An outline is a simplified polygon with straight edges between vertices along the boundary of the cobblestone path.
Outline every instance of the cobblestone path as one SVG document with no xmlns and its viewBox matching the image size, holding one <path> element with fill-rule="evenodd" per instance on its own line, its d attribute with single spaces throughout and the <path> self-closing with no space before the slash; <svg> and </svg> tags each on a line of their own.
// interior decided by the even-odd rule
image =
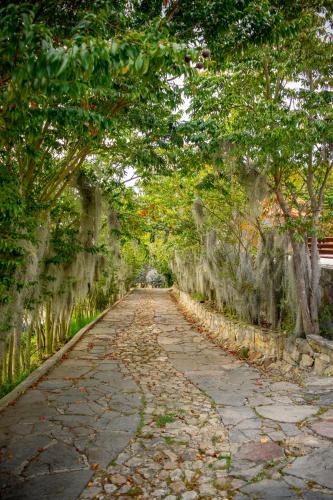
<svg viewBox="0 0 333 500">
<path fill-rule="evenodd" d="M 210 341 L 183 317 L 166 290 L 137 290 L 125 299 L 91 330 L 47 377 L 0 415 L 1 447 L 0 478 L 3 498 L 36 500 L 43 499 L 85 500 L 90 499 L 132 498 L 177 500 L 233 498 L 238 499 L 333 499 L 333 379 L 307 376 L 301 386 L 286 380 L 275 380 L 225 352 Z"/>
</svg>

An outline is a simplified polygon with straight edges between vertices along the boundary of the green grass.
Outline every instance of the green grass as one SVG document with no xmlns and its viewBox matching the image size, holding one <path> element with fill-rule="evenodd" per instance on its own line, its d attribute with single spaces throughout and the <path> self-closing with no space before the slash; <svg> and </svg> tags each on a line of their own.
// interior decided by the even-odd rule
<svg viewBox="0 0 333 500">
<path fill-rule="evenodd" d="M 79 330 L 94 320 L 101 313 L 99 312 L 95 314 L 87 317 L 77 317 L 72 318 L 69 329 L 68 334 L 67 340 L 71 339 Z"/>
<path fill-rule="evenodd" d="M 143 493 L 142 489 L 138 486 L 133 486 L 133 487 L 129 489 L 126 493 L 126 496 L 136 497 L 137 496 L 141 496 Z"/>
<path fill-rule="evenodd" d="M 205 302 L 206 300 L 205 296 L 203 294 L 199 293 L 193 293 L 192 295 L 191 293 L 191 298 L 195 300 L 196 301 L 201 302 Z"/>
<path fill-rule="evenodd" d="M 231 467 L 232 460 L 230 454 L 226 454 L 228 453 L 224 454 L 220 454 L 217 458 L 219 460 L 224 460 L 225 462 L 225 469 L 228 470 L 231 468 Z"/>
<path fill-rule="evenodd" d="M 170 445 L 174 443 L 175 441 L 175 439 L 173 437 L 169 436 L 164 436 L 164 440 L 167 445 Z"/>
<path fill-rule="evenodd" d="M 13 381 L 4 383 L 0 387 L 0 399 L 5 396 L 9 393 L 18 385 L 25 379 L 29 376 L 28 375 L 38 367 L 38 365 L 37 364 L 32 366 L 30 370 L 26 370 L 20 373 Z"/>
<path fill-rule="evenodd" d="M 221 436 L 217 436 L 216 435 L 212 436 L 211 440 L 213 445 L 217 445 L 216 444 L 221 442 L 222 439 Z"/>
<path fill-rule="evenodd" d="M 325 407 L 321 406 L 317 412 L 315 416 L 320 416 L 326 413 L 329 409 L 329 407 Z"/>
<path fill-rule="evenodd" d="M 17 386 L 24 380 L 37 368 L 45 361 L 45 358 L 41 360 L 36 356 L 33 357 L 31 367 L 29 370 L 25 370 L 20 373 L 14 380 L 6 382 L 0 386 L 0 399 L 8 394 Z M 100 313 L 99 312 L 93 315 L 86 317 L 76 317 L 72 318 L 69 329 L 67 338 L 65 343 L 69 341 L 79 330 L 94 320 Z M 32 348 L 36 348 L 36 341 L 34 338 L 32 341 Z M 60 344 L 59 348 L 63 347 Z"/>
<path fill-rule="evenodd" d="M 166 424 L 174 422 L 175 420 L 176 415 L 174 414 L 166 414 L 168 415 L 163 415 L 159 416 L 154 419 L 157 426 L 160 427 L 165 427 Z"/>
<path fill-rule="evenodd" d="M 254 483 L 259 482 L 266 479 L 270 479 L 270 475 L 267 473 L 268 472 L 264 470 L 260 472 L 250 480 L 249 479 L 248 484 L 250 484 Z"/>
</svg>

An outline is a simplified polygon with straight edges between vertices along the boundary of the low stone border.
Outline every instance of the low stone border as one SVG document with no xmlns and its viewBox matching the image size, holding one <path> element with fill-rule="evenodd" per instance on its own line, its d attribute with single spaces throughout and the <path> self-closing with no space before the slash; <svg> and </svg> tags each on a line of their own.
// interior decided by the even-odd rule
<svg viewBox="0 0 333 500">
<path fill-rule="evenodd" d="M 316 335 L 310 335 L 305 339 L 299 338 L 293 341 L 286 333 L 273 331 L 249 324 L 228 319 L 220 313 L 208 310 L 204 305 L 192 299 L 189 294 L 174 287 L 173 294 L 181 305 L 201 323 L 212 335 L 216 340 L 232 350 L 238 351 L 247 350 L 251 355 L 264 361 L 269 361 L 279 363 L 284 363 L 292 367 L 313 370 L 318 375 L 333 376 L 333 342 Z"/>
<path fill-rule="evenodd" d="M 297 338 L 294 344 L 286 345 L 283 357 L 284 361 L 288 362 L 291 364 L 297 364 L 303 368 L 312 369 L 317 375 L 333 376 L 333 341 L 328 340 L 318 335 L 308 335 L 306 339 Z"/>
<path fill-rule="evenodd" d="M 130 291 L 119 299 L 90 323 L 81 329 L 60 349 L 43 363 L 9 393 L 7 395 L 0 399 L 0 412 L 16 400 L 32 386 L 39 381 L 41 377 L 47 374 L 63 357 L 84 335 L 88 331 L 97 323 L 111 310 L 130 293 Z"/>
<path fill-rule="evenodd" d="M 174 288 L 173 293 L 181 305 L 198 319 L 200 323 L 212 333 L 214 337 L 231 347 L 233 347 L 237 350 L 243 348 L 247 349 L 252 353 L 257 353 L 270 360 L 281 360 L 283 355 L 286 333 L 282 332 L 276 332 L 253 325 L 228 319 L 220 313 L 208 310 L 204 305 L 192 299 L 189 294 L 178 289 Z"/>
</svg>

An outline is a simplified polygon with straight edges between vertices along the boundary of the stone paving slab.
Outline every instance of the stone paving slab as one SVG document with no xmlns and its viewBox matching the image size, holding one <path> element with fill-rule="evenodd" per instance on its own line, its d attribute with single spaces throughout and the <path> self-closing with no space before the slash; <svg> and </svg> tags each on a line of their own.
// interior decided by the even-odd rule
<svg viewBox="0 0 333 500">
<path fill-rule="evenodd" d="M 16 486 L 6 492 L 6 496 L 2 497 L 11 500 L 37 500 L 41 499 L 64 500 L 68 498 L 77 498 L 83 487 L 89 480 L 92 474 L 90 470 L 83 471 L 78 471 L 53 474 L 49 474 L 46 481 L 45 477 L 41 478 L 39 476 L 25 480 L 18 489 Z"/>
<path fill-rule="evenodd" d="M 292 423 L 296 423 L 301 422 L 305 419 L 314 415 L 318 412 L 319 408 L 318 406 L 308 405 L 302 404 L 304 405 L 287 404 L 283 405 L 277 404 L 271 404 L 269 405 L 257 406 L 256 410 L 262 417 L 279 422 Z"/>
<path fill-rule="evenodd" d="M 317 484 L 331 490 L 331 495 L 333 488 L 333 447 L 329 447 L 317 450 L 305 456 L 297 457 L 293 463 L 287 466 L 284 470 L 286 474 L 290 474 L 308 481 L 313 481 Z"/>
</svg>

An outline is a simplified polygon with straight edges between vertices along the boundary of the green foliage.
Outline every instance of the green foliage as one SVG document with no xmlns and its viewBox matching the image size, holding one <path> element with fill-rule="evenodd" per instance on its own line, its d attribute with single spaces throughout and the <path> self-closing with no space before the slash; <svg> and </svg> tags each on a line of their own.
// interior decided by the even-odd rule
<svg viewBox="0 0 333 500">
<path fill-rule="evenodd" d="M 203 294 L 196 292 L 195 294 L 194 292 L 191 296 L 195 301 L 200 302 L 205 302 L 206 300 L 205 296 Z"/>
<path fill-rule="evenodd" d="M 184 47 L 170 38 L 167 32 L 152 19 L 140 30 L 133 30 L 136 16 L 141 14 L 134 9 L 129 16 L 126 2 L 120 2 L 116 9 L 107 2 L 84 2 L 75 8 L 61 2 L 53 9 L 48 2 L 27 2 L 23 4 L 5 3 L 0 12 L 2 23 L 0 46 L 0 99 L 1 113 L 0 120 L 1 132 L 0 183 L 6 183 L 5 196 L 1 201 L 0 230 L 6 237 L 1 243 L 1 294 L 3 302 L 10 300 L 11 288 L 16 281 L 15 270 L 24 270 L 24 252 L 20 243 L 24 238 L 33 242 L 36 229 L 56 206 L 64 191 L 69 187 L 86 157 L 93 154 L 113 151 L 115 164 L 127 157 L 129 162 L 134 159 L 141 171 L 149 162 L 158 159 L 159 155 L 147 140 L 146 133 L 159 135 L 158 127 L 153 125 L 179 101 L 179 95 L 166 83 L 175 63 L 179 65 L 177 72 L 188 69 L 183 60 Z M 54 238 L 55 245 L 66 247 L 64 228 L 58 228 Z M 129 153 L 128 141 L 132 135 L 137 144 L 136 155 Z M 98 173 L 105 178 L 118 167 L 108 167 Z M 54 263 L 71 257 L 54 255 Z"/>
<path fill-rule="evenodd" d="M 245 347 L 242 347 L 239 352 L 240 357 L 243 359 L 247 359 L 249 356 L 249 348 Z"/>
</svg>

